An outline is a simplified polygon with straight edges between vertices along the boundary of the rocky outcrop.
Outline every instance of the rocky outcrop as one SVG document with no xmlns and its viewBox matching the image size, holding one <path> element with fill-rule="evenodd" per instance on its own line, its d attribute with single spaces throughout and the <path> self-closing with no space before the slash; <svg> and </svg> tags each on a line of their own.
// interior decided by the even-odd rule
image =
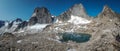
<svg viewBox="0 0 120 51">
<path fill-rule="evenodd" d="M 59 16 L 58 15 L 58 20 L 63 21 L 69 21 L 67 20 L 71 19 L 71 15 L 82 17 L 88 19 L 86 18 L 90 18 L 89 17 L 86 12 L 85 9 L 82 4 L 75 4 L 75 5 L 65 12 L 63 13 Z"/>
<path fill-rule="evenodd" d="M 89 24 L 89 30 L 87 31 L 94 30 L 94 32 L 92 32 L 93 35 L 90 42 L 89 41 L 88 45 L 84 46 L 87 47 L 86 50 L 84 49 L 86 51 L 90 50 L 91 51 L 119 51 L 120 49 L 119 50 L 120 45 L 119 47 L 119 39 L 120 29 L 119 25 L 120 27 L 119 18 L 120 16 L 118 16 L 119 14 L 115 12 L 110 8 L 108 6 L 104 6 L 103 11 L 99 14 L 97 18 L 93 19 L 95 20 L 93 24 Z"/>
<path fill-rule="evenodd" d="M 18 18 L 17 19 L 12 21 L 12 22 L 9 23 L 8 28 L 9 30 L 12 26 L 20 24 L 22 21 L 22 19 Z"/>
<path fill-rule="evenodd" d="M 106 5 L 105 5 L 102 11 L 98 16 L 100 19 L 120 19 L 120 15 L 112 10 L 111 8 Z"/>
<path fill-rule="evenodd" d="M 31 25 L 33 25 L 37 23 L 42 24 L 52 23 L 52 21 L 51 14 L 50 14 L 48 9 L 44 7 L 39 7 L 35 8 L 34 12 L 31 18 L 30 19 L 28 24 Z"/>
<path fill-rule="evenodd" d="M 1 21 L 0 19 L 0 28 L 5 25 L 5 21 Z"/>
<path fill-rule="evenodd" d="M 29 25 L 33 25 L 37 23 L 38 21 L 37 17 L 32 17 L 31 19 L 30 17 Z"/>
<path fill-rule="evenodd" d="M 15 30 L 15 31 L 19 31 L 17 30 L 24 29 L 27 25 L 28 27 L 28 22 L 27 21 L 23 21 L 23 22 L 19 24 Z"/>
<path fill-rule="evenodd" d="M 0 32 L 1 34 L 7 32 L 11 32 L 11 33 L 15 31 L 19 24 L 21 24 L 23 22 L 22 19 L 18 18 L 12 21 L 5 21 L 4 26 L 3 25 L 0 29 Z"/>
</svg>

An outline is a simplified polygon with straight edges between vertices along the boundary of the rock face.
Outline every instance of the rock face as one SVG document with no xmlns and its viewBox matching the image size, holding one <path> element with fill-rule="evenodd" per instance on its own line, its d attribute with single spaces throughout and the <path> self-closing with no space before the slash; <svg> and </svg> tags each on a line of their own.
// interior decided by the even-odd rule
<svg viewBox="0 0 120 51">
<path fill-rule="evenodd" d="M 28 22 L 27 21 L 23 21 L 23 22 L 19 24 L 15 30 L 16 31 L 17 31 L 26 27 L 27 25 L 28 27 Z"/>
<path fill-rule="evenodd" d="M 51 14 L 50 14 L 48 9 L 44 7 L 37 7 L 37 9 L 36 7 L 32 16 L 29 21 L 29 25 L 33 25 L 37 23 L 41 24 L 52 23 L 52 21 Z"/>
<path fill-rule="evenodd" d="M 105 19 L 103 18 L 112 19 L 120 19 L 120 15 L 119 14 L 115 12 L 110 8 L 106 5 L 105 5 L 102 11 L 103 12 L 98 15 L 98 16 L 101 20 L 102 18 Z"/>
<path fill-rule="evenodd" d="M 0 28 L 0 33 L 9 32 L 14 32 L 20 23 L 21 24 L 23 22 L 22 19 L 18 18 L 12 21 L 5 21 L 4 25 Z"/>
<path fill-rule="evenodd" d="M 82 4 L 77 4 L 75 5 L 65 12 L 63 13 L 59 16 L 57 17 L 59 17 L 58 20 L 63 21 L 68 21 L 71 17 L 71 15 L 77 16 L 85 18 L 89 18 L 89 17 L 86 12 Z"/>
<path fill-rule="evenodd" d="M 12 22 L 9 23 L 8 28 L 9 30 L 12 26 L 20 24 L 22 21 L 22 19 L 18 18 L 17 19 L 12 21 Z"/>
<path fill-rule="evenodd" d="M 5 21 L 0 21 L 0 28 L 5 25 Z"/>
</svg>

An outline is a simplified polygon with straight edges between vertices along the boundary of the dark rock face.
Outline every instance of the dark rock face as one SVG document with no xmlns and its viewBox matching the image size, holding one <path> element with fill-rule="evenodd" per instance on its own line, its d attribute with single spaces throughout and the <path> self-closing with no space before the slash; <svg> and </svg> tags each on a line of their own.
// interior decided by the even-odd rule
<svg viewBox="0 0 120 51">
<path fill-rule="evenodd" d="M 10 29 L 11 28 L 14 22 L 13 20 L 10 24 L 9 22 L 8 29 Z"/>
<path fill-rule="evenodd" d="M 29 21 L 29 25 L 33 25 L 37 23 L 42 24 L 51 23 L 52 21 L 51 14 L 50 14 L 48 9 L 44 7 L 37 7 L 37 9 L 36 7 L 32 16 Z"/>
<path fill-rule="evenodd" d="M 22 19 L 20 18 L 18 18 L 14 21 L 18 22 L 22 22 Z"/>
<path fill-rule="evenodd" d="M 70 12 L 69 10 L 65 12 L 59 16 L 58 15 L 58 20 L 62 21 L 66 21 L 70 19 L 71 17 L 71 10 Z"/>
<path fill-rule="evenodd" d="M 5 21 L 0 21 L 0 28 L 5 25 Z"/>
<path fill-rule="evenodd" d="M 38 21 L 37 17 L 32 17 L 31 19 L 30 17 L 29 25 L 33 25 L 37 23 Z"/>
<path fill-rule="evenodd" d="M 19 24 L 17 28 L 14 30 L 17 31 L 20 29 L 22 29 L 28 25 L 28 22 L 27 21 L 23 21 L 23 22 Z"/>
<path fill-rule="evenodd" d="M 10 24 L 9 22 L 8 29 L 9 29 L 15 24 L 13 23 L 17 24 L 20 24 L 22 21 L 22 19 L 18 18 L 15 20 L 13 20 Z"/>
<path fill-rule="evenodd" d="M 20 23 L 18 27 L 24 28 L 25 27 L 29 24 L 27 23 L 29 22 L 25 21 L 21 23 L 21 25 Z"/>
<path fill-rule="evenodd" d="M 65 12 L 59 16 L 58 17 L 59 20 L 62 21 L 66 21 L 70 19 L 71 17 L 71 15 L 82 17 L 86 18 L 90 18 L 89 17 L 86 12 L 82 4 L 77 4 L 75 5 Z"/>
<path fill-rule="evenodd" d="M 116 36 L 116 39 L 119 43 L 120 41 L 120 35 L 119 34 Z"/>
</svg>

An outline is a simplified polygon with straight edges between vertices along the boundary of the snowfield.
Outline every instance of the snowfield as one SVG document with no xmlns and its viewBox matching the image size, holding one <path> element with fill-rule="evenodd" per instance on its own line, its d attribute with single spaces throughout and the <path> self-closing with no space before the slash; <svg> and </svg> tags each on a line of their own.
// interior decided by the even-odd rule
<svg viewBox="0 0 120 51">
<path fill-rule="evenodd" d="M 15 30 L 17 27 L 21 22 L 18 22 L 14 21 L 12 26 L 8 29 L 9 23 L 9 22 L 5 22 L 5 25 L 4 26 L 0 28 L 0 34 L 6 32 L 11 32 L 15 31 Z M 13 21 L 10 22 L 11 24 L 12 22 Z"/>
<path fill-rule="evenodd" d="M 36 24 L 32 26 L 27 27 L 30 29 L 41 29 L 45 28 L 48 24 Z"/>
<path fill-rule="evenodd" d="M 91 21 L 88 20 L 84 18 L 77 16 L 71 15 L 71 19 L 67 21 L 74 24 L 87 24 L 91 22 Z"/>
<path fill-rule="evenodd" d="M 34 34 L 34 33 L 43 31 L 44 28 L 48 25 L 50 24 L 34 24 L 36 25 L 28 26 L 22 30 L 19 31 L 19 33 L 25 32 L 29 34 Z"/>
</svg>

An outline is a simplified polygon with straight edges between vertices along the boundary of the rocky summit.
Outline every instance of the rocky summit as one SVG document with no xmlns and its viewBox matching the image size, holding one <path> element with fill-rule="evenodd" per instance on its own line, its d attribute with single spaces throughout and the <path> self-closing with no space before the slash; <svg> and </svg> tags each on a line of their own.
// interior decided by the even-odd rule
<svg viewBox="0 0 120 51">
<path fill-rule="evenodd" d="M 51 14 L 50 14 L 48 9 L 44 7 L 37 7 L 37 9 L 36 7 L 32 16 L 29 21 L 29 25 L 33 25 L 37 23 L 44 24 L 48 23 L 52 23 L 52 19 L 51 16 L 52 18 Z"/>
<path fill-rule="evenodd" d="M 33 14 L 28 21 L 20 21 L 20 19 L 16 19 L 16 21 L 12 21 L 8 22 L 6 20 L 5 25 L 3 25 L 0 29 L 0 51 L 120 51 L 120 14 L 112 10 L 109 6 L 105 5 L 103 8 L 103 9 L 99 15 L 94 18 L 92 18 L 86 13 L 85 9 L 82 4 L 76 4 L 70 8 L 69 9 L 58 16 L 52 16 L 47 8 L 43 7 L 38 7 L 34 10 Z"/>
<path fill-rule="evenodd" d="M 63 21 L 68 21 L 71 17 L 71 15 L 77 16 L 85 18 L 90 18 L 87 14 L 83 5 L 81 4 L 76 4 L 69 9 L 63 13 L 59 16 L 58 15 L 58 20 Z"/>
<path fill-rule="evenodd" d="M 99 14 L 98 17 L 101 18 L 107 18 L 114 19 L 118 19 L 116 18 L 120 19 L 120 18 L 119 14 L 113 11 L 109 6 L 105 5 L 102 11 L 103 12 Z"/>
</svg>

